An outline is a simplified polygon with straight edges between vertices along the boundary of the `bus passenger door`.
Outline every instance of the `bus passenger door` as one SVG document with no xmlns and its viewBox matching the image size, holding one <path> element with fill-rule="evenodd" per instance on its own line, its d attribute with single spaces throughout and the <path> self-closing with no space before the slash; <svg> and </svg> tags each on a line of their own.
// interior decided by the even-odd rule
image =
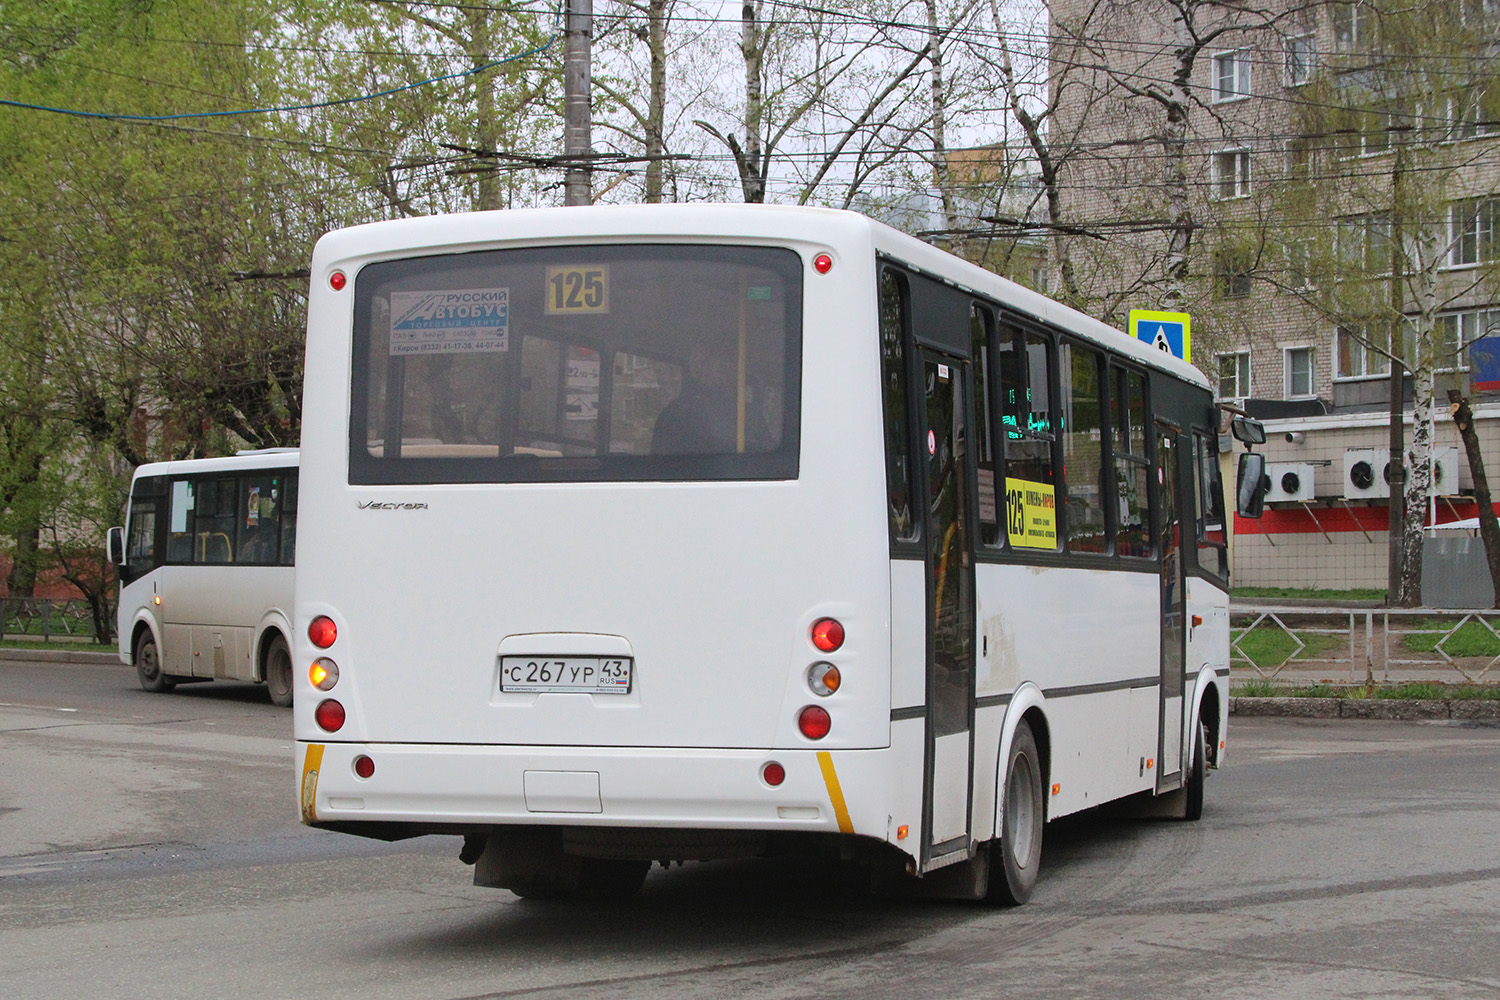
<svg viewBox="0 0 1500 1000">
<path fill-rule="evenodd" d="M 1177 429 L 1157 421 L 1156 466 L 1160 515 L 1158 521 L 1161 585 L 1160 733 L 1157 774 L 1157 791 L 1162 793 L 1182 786 L 1182 733 L 1186 631 L 1185 626 L 1185 582 L 1181 509 L 1181 435 Z"/>
<path fill-rule="evenodd" d="M 971 715 L 973 681 L 974 575 L 967 492 L 967 362 L 925 350 L 921 354 L 924 394 L 919 441 L 925 452 L 923 479 L 927 578 L 927 723 L 924 867 L 960 852 L 968 858 L 972 762 Z"/>
</svg>

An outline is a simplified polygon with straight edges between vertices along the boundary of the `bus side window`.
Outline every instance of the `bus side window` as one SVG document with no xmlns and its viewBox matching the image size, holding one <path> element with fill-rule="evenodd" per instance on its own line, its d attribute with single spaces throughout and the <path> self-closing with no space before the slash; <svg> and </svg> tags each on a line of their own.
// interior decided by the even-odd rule
<svg viewBox="0 0 1500 1000">
<path fill-rule="evenodd" d="M 235 528 L 235 507 L 236 479 L 202 481 L 197 484 L 195 537 L 193 562 L 203 564 L 220 564 L 233 562 L 233 543 Z"/>
<path fill-rule="evenodd" d="M 1054 360 L 1049 337 L 1036 332 L 1028 332 L 1001 322 L 997 355 L 1000 395 L 1001 431 L 1004 441 L 1007 534 L 1011 545 L 1046 551 L 1057 549 L 1055 437 L 1051 407 L 1051 391 Z M 1050 539 L 1046 533 L 1045 524 L 1050 515 L 1052 526 Z"/>
<path fill-rule="evenodd" d="M 907 433 L 907 413 L 908 379 L 905 356 L 905 323 L 908 293 L 896 271 L 884 270 L 881 275 L 879 320 L 881 348 L 888 506 L 892 539 L 908 540 L 916 538 L 916 526 L 911 507 L 910 448 Z"/>
<path fill-rule="evenodd" d="M 1144 377 L 1140 373 L 1115 368 L 1114 417 L 1115 491 L 1118 507 L 1116 551 L 1123 556 L 1149 558 L 1152 553 L 1149 500 L 1150 465 L 1146 439 L 1147 414 Z"/>
<path fill-rule="evenodd" d="M 1195 505 L 1197 529 L 1197 561 L 1200 568 L 1220 578 L 1227 579 L 1228 569 L 1224 515 L 1223 489 L 1219 468 L 1216 436 L 1199 430 L 1194 432 L 1194 463 Z"/>
<path fill-rule="evenodd" d="M 126 562 L 133 579 L 159 566 L 156 548 L 156 532 L 158 497 L 132 499 L 129 517 L 130 532 L 126 548 Z"/>
<path fill-rule="evenodd" d="M 971 331 L 973 364 L 975 420 L 975 448 L 978 484 L 978 508 L 981 545 L 998 546 L 1003 544 L 998 517 L 997 490 L 997 465 L 992 428 L 990 373 L 990 340 L 994 327 L 994 317 L 990 311 L 976 304 L 971 307 Z"/>
<path fill-rule="evenodd" d="M 169 525 L 166 559 L 169 563 L 185 564 L 193 562 L 193 545 L 196 494 L 194 482 L 187 480 L 179 480 L 171 482 Z"/>
<path fill-rule="evenodd" d="M 1102 355 L 1094 350 L 1064 341 L 1060 348 L 1063 379 L 1060 404 L 1066 507 L 1067 548 L 1073 552 L 1108 553 L 1109 545 L 1104 505 L 1104 443 L 1102 435 Z"/>
<path fill-rule="evenodd" d="M 245 476 L 239 480 L 236 516 L 238 536 L 234 552 L 236 562 L 241 564 L 262 565 L 273 565 L 277 562 L 281 500 L 281 476 L 273 475 Z"/>
<path fill-rule="evenodd" d="M 286 474 L 284 481 L 284 498 L 281 504 L 279 564 L 285 566 L 295 565 L 296 524 L 297 516 L 299 475 L 297 470 L 292 470 Z"/>
</svg>

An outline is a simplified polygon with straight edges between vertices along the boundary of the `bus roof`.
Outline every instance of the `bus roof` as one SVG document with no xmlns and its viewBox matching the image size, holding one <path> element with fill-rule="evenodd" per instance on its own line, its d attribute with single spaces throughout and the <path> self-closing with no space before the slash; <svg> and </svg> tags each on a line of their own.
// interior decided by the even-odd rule
<svg viewBox="0 0 1500 1000">
<path fill-rule="evenodd" d="M 1142 364 L 1158 368 L 1207 389 L 1211 384 L 1195 366 L 1155 349 L 1090 316 L 856 212 L 817 207 L 712 203 L 657 204 L 525 209 L 430 216 L 370 223 L 330 232 L 317 241 L 312 270 L 316 289 L 339 262 L 351 259 L 375 260 L 413 254 L 462 252 L 490 248 L 501 241 L 522 245 L 584 243 L 606 240 L 649 239 L 696 241 L 731 238 L 775 244 L 790 239 L 845 245 L 863 243 L 933 277 L 944 280 L 1125 355 Z"/>
<path fill-rule="evenodd" d="M 299 450 L 294 448 L 278 448 L 243 452 L 232 456 L 160 462 L 143 464 L 136 469 L 135 478 L 153 476 L 232 472 L 297 467 L 299 463 Z"/>
</svg>

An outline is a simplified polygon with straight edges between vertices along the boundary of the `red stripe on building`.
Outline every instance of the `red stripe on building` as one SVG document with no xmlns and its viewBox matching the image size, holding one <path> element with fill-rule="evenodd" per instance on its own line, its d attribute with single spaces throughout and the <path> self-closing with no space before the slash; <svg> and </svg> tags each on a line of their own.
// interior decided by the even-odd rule
<svg viewBox="0 0 1500 1000">
<path fill-rule="evenodd" d="M 1306 506 L 1267 508 L 1259 520 L 1235 516 L 1235 530 L 1238 535 L 1355 532 L 1384 532 L 1389 526 L 1389 508 L 1385 506 L 1351 506 L 1330 507 L 1314 506 L 1309 510 Z M 1477 517 L 1478 506 L 1472 499 L 1439 500 L 1436 523 L 1440 524 Z M 1500 515 L 1500 504 L 1494 504 L 1496 511 Z"/>
</svg>

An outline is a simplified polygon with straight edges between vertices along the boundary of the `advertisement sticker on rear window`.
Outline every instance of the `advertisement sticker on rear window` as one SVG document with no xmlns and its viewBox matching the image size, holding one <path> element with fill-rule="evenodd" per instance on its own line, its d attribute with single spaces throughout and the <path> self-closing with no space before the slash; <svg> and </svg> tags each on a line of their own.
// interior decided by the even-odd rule
<svg viewBox="0 0 1500 1000">
<path fill-rule="evenodd" d="M 404 355 L 499 352 L 508 351 L 509 288 L 423 291 L 395 291 L 391 293 L 391 315 L 390 352 L 392 356 Z"/>
</svg>

